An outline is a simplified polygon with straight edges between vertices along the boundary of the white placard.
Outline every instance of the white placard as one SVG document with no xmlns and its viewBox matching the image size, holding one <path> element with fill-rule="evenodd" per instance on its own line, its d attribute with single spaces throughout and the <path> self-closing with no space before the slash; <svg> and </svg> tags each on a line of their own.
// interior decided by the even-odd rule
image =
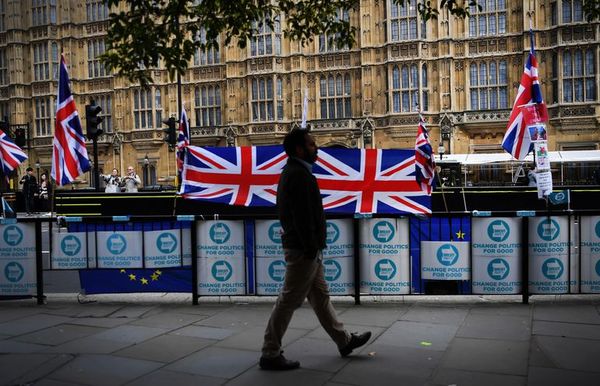
<svg viewBox="0 0 600 386">
<path fill-rule="evenodd" d="M 583 216 L 581 219 L 581 243 L 580 247 L 581 257 L 581 292 L 588 293 L 600 293 L 600 216 Z"/>
<path fill-rule="evenodd" d="M 36 274 L 35 224 L 31 223 L 16 223 L 8 225 L 0 225 L 0 295 L 5 296 L 14 296 L 31 295 L 35 294 L 37 289 Z"/>
<path fill-rule="evenodd" d="M 241 295 L 246 293 L 246 283 L 244 237 L 243 221 L 203 221 L 198 224 L 197 230 L 198 248 L 198 273 L 199 281 L 198 286 L 200 295 Z"/>
<path fill-rule="evenodd" d="M 143 268 L 142 257 L 142 250 L 143 246 L 142 239 L 142 231 L 119 231 L 115 232 L 107 231 L 97 231 L 98 268 Z"/>
<path fill-rule="evenodd" d="M 540 172 L 536 173 L 536 180 L 538 191 L 538 198 L 542 198 L 549 195 L 552 191 L 553 187 L 552 179 L 552 175 L 550 171 Z"/>
<path fill-rule="evenodd" d="M 87 256 L 87 232 L 54 232 L 52 235 L 52 247 L 51 266 L 53 270 L 72 269 L 88 269 Z"/>
<path fill-rule="evenodd" d="M 181 260 L 180 233 L 180 229 L 169 229 L 171 230 L 148 231 L 144 232 L 144 237 L 145 267 L 150 268 L 180 267 L 182 264 Z"/>
<path fill-rule="evenodd" d="M 328 284 L 330 294 L 335 295 L 346 295 L 354 293 L 354 251 L 352 219 L 337 219 L 326 221 L 326 240 L 327 248 L 323 250 L 323 262 L 324 277 Z"/>
<path fill-rule="evenodd" d="M 469 242 L 433 241 L 421 241 L 421 279 L 446 280 L 469 280 L 471 271 L 469 264 Z"/>
<path fill-rule="evenodd" d="M 404 218 L 399 219 L 393 218 L 381 218 L 379 219 L 366 219 L 360 220 L 360 236 L 361 244 L 359 245 L 360 263 L 361 292 L 372 294 L 410 294 L 409 234 L 408 229 L 408 219 Z"/>
<path fill-rule="evenodd" d="M 529 219 L 529 227 L 528 231 L 529 239 L 529 292 L 533 294 L 554 294 L 567 293 L 569 285 L 569 273 L 568 256 L 570 244 L 568 238 L 568 217 L 533 217 Z"/>
<path fill-rule="evenodd" d="M 256 274 L 256 293 L 259 295 L 278 295 L 284 282 L 286 265 L 281 240 L 282 229 L 279 221 L 275 220 L 257 220 L 255 223 L 255 238 Z"/>
<path fill-rule="evenodd" d="M 521 264 L 522 260 L 521 229 L 522 220 L 518 218 L 472 218 L 472 253 L 473 275 L 472 289 L 474 294 L 519 294 L 522 290 L 522 273 Z"/>
</svg>

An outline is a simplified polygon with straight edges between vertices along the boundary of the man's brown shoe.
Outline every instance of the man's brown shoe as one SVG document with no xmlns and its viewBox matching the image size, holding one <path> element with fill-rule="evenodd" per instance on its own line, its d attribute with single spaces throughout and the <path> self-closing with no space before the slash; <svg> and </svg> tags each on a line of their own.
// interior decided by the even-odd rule
<svg viewBox="0 0 600 386">
<path fill-rule="evenodd" d="M 354 349 L 362 346 L 367 343 L 371 336 L 371 331 L 366 332 L 361 334 L 352 333 L 351 338 L 347 345 L 339 350 L 342 357 L 345 357 L 352 353 Z"/>
<path fill-rule="evenodd" d="M 277 371 L 288 370 L 296 369 L 300 367 L 300 362 L 286 359 L 281 353 L 279 356 L 273 358 L 261 357 L 259 364 L 260 368 L 264 370 L 273 370 Z"/>
</svg>

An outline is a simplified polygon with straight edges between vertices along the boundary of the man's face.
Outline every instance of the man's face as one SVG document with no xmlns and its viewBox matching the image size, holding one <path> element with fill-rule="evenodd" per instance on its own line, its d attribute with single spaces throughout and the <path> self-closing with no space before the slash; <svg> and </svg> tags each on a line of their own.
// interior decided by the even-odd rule
<svg viewBox="0 0 600 386">
<path fill-rule="evenodd" d="M 134 171 L 133 167 L 128 167 L 127 171 L 129 175 L 130 174 L 133 174 L 134 172 Z"/>
<path fill-rule="evenodd" d="M 298 147 L 297 149 L 299 158 L 311 164 L 315 163 L 318 157 L 317 152 L 318 154 L 318 148 L 312 135 L 308 134 L 305 137 L 305 143 L 303 147 Z"/>
<path fill-rule="evenodd" d="M 31 176 L 33 173 L 33 171 L 32 170 L 28 170 L 27 173 L 27 174 Z"/>
</svg>

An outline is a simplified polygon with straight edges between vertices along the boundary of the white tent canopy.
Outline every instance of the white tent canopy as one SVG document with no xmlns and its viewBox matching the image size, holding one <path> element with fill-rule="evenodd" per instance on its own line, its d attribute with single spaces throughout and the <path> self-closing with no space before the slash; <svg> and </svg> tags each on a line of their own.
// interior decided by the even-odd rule
<svg viewBox="0 0 600 386">
<path fill-rule="evenodd" d="M 504 152 L 502 153 L 483 153 L 461 154 L 447 154 L 440 160 L 439 155 L 436 155 L 436 162 L 440 163 L 451 162 L 457 162 L 464 165 L 484 164 L 493 163 L 504 163 L 533 162 L 533 156 L 531 152 L 523 161 L 519 161 L 513 158 L 509 153 Z M 577 162 L 600 162 L 600 150 L 582 150 L 578 151 L 553 151 L 549 152 L 550 163 Z"/>
</svg>

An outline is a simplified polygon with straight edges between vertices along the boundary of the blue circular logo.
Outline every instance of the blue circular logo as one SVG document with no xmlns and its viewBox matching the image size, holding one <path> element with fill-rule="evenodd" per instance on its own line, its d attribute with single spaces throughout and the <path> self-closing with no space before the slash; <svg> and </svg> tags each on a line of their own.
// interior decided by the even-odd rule
<svg viewBox="0 0 600 386">
<path fill-rule="evenodd" d="M 327 222 L 326 225 L 326 243 L 328 244 L 332 244 L 336 242 L 339 239 L 340 233 L 338 226 L 335 223 L 331 222 Z"/>
<path fill-rule="evenodd" d="M 116 233 L 107 238 L 107 250 L 111 253 L 115 255 L 118 255 L 124 252 L 127 246 L 127 243 L 125 237 L 120 234 L 116 234 Z"/>
<path fill-rule="evenodd" d="M 228 262 L 223 260 L 219 260 L 214 263 L 211 270 L 212 275 L 214 279 L 220 282 L 224 282 L 230 279 L 233 273 L 232 266 Z"/>
<path fill-rule="evenodd" d="M 323 261 L 324 275 L 326 280 L 330 282 L 336 280 L 340 277 L 342 269 L 339 263 L 333 259 L 327 259 Z"/>
<path fill-rule="evenodd" d="M 169 232 L 164 232 L 158 236 L 156 241 L 156 245 L 158 249 L 161 253 L 168 254 L 173 252 L 176 250 L 178 242 L 176 236 Z"/>
<path fill-rule="evenodd" d="M 22 279 L 24 275 L 24 269 L 22 265 L 17 262 L 9 262 L 5 267 L 4 272 L 6 279 L 10 282 L 16 283 Z"/>
<path fill-rule="evenodd" d="M 395 228 L 393 224 L 388 221 L 379 221 L 374 225 L 373 230 L 373 236 L 378 242 L 382 243 L 386 243 L 392 240 L 395 234 Z"/>
<path fill-rule="evenodd" d="M 564 266 L 561 260 L 557 258 L 550 258 L 545 260 L 542 266 L 542 272 L 545 277 L 551 280 L 555 280 L 562 276 L 564 272 Z"/>
<path fill-rule="evenodd" d="M 560 228 L 558 222 L 553 219 L 547 220 L 549 219 L 544 219 L 538 224 L 537 231 L 540 238 L 546 241 L 551 241 L 557 238 L 560 233 Z"/>
<path fill-rule="evenodd" d="M 224 223 L 219 222 L 211 226 L 209 233 L 210 238 L 214 243 L 219 244 L 223 244 L 228 241 L 231 235 L 231 232 L 228 226 Z"/>
<path fill-rule="evenodd" d="M 490 261 L 487 267 L 487 271 L 490 278 L 497 280 L 502 280 L 506 278 L 510 272 L 510 268 L 508 263 L 505 259 L 497 258 Z"/>
<path fill-rule="evenodd" d="M 393 279 L 397 273 L 397 269 L 395 264 L 392 260 L 388 259 L 381 259 L 375 264 L 374 268 L 374 272 L 377 277 L 381 280 L 386 281 Z"/>
<path fill-rule="evenodd" d="M 450 244 L 444 244 L 438 248 L 437 253 L 437 258 L 440 263 L 445 266 L 449 266 L 453 265 L 457 262 L 459 255 L 458 249 L 454 245 Z"/>
<path fill-rule="evenodd" d="M 10 246 L 15 246 L 19 244 L 20 244 L 23 239 L 23 234 L 22 230 L 18 227 L 14 225 L 10 225 L 5 228 L 3 236 L 5 243 Z"/>
<path fill-rule="evenodd" d="M 81 242 L 78 237 L 72 235 L 68 235 L 62 239 L 60 246 L 63 253 L 67 256 L 75 256 L 80 252 L 81 248 Z"/>
<path fill-rule="evenodd" d="M 275 222 L 269 227 L 268 232 L 268 236 L 271 241 L 276 244 L 281 244 L 282 240 L 282 238 L 283 230 L 279 221 Z"/>
<path fill-rule="evenodd" d="M 600 276 L 600 259 L 599 259 L 596 264 L 595 266 L 595 270 L 597 275 Z"/>
<path fill-rule="evenodd" d="M 508 224 L 503 220 L 494 220 L 488 225 L 487 232 L 490 239 L 497 242 L 502 242 L 508 239 L 510 233 L 510 229 Z"/>
<path fill-rule="evenodd" d="M 596 236 L 599 238 L 600 238 L 600 221 L 598 221 L 595 227 Z"/>
<path fill-rule="evenodd" d="M 274 281 L 278 282 L 282 282 L 284 280 L 285 276 L 286 266 L 286 262 L 282 260 L 276 260 L 269 264 L 268 271 L 269 277 Z"/>
</svg>

